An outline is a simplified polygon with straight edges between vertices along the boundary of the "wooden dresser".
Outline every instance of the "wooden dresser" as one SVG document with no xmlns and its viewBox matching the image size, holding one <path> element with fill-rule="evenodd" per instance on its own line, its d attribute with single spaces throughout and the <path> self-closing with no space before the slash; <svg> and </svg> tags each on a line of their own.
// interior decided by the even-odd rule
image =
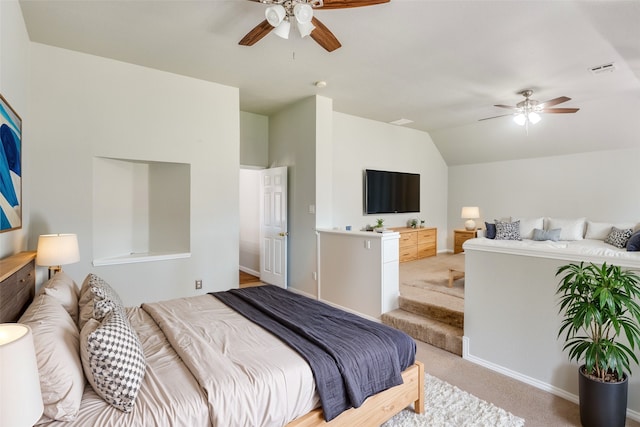
<svg viewBox="0 0 640 427">
<path fill-rule="evenodd" d="M 457 254 L 463 252 L 462 244 L 467 240 L 477 237 L 477 230 L 471 230 L 471 231 L 464 229 L 454 229 L 454 254 Z"/>
<path fill-rule="evenodd" d="M 399 250 L 399 262 L 405 262 L 437 255 L 437 228 L 433 227 L 425 228 L 415 228 L 403 227 L 401 228 L 393 228 L 392 230 L 400 233 Z"/>
<path fill-rule="evenodd" d="M 36 251 L 32 252 L 22 252 L 5 258 L 0 261 L 0 322 L 13 322 L 17 321 L 33 298 L 35 294 L 35 261 Z"/>
</svg>

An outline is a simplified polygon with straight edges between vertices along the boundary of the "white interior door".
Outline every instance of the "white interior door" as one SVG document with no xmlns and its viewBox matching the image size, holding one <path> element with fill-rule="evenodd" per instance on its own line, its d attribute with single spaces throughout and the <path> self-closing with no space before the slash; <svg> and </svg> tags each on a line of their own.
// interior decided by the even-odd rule
<svg viewBox="0 0 640 427">
<path fill-rule="evenodd" d="M 285 288 L 287 288 L 287 167 L 282 167 L 261 170 L 260 202 L 260 281 Z"/>
</svg>

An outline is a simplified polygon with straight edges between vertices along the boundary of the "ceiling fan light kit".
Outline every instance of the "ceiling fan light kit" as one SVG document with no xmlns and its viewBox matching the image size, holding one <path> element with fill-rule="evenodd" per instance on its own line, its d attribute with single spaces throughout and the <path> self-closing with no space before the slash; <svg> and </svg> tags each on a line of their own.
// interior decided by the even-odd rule
<svg viewBox="0 0 640 427">
<path fill-rule="evenodd" d="M 265 11 L 265 20 L 256 26 L 240 40 L 239 45 L 252 46 L 272 31 L 281 38 L 288 39 L 292 23 L 296 26 L 301 37 L 309 36 L 330 53 L 342 46 L 330 30 L 314 16 L 313 9 L 323 8 L 328 9 L 337 9 L 376 5 L 390 2 L 390 0 L 248 0 L 270 5 Z"/>
<path fill-rule="evenodd" d="M 481 119 L 479 121 L 513 115 L 513 119 L 515 123 L 526 128 L 528 134 L 528 125 L 538 123 L 541 119 L 540 113 L 576 113 L 580 108 L 548 108 L 550 107 L 571 100 L 571 98 L 564 96 L 558 97 L 541 103 L 536 100 L 530 99 L 533 94 L 532 90 L 529 89 L 519 92 L 526 99 L 518 103 L 515 107 L 506 105 L 493 105 L 496 107 L 514 110 L 515 112 L 511 114 L 507 114 Z"/>
</svg>

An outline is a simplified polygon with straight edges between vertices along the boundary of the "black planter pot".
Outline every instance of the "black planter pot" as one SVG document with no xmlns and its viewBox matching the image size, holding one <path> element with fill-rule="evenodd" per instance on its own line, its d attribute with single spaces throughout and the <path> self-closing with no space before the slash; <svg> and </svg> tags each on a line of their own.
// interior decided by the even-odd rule
<svg viewBox="0 0 640 427">
<path fill-rule="evenodd" d="M 624 427 L 626 419 L 627 400 L 628 390 L 628 376 L 625 376 L 624 381 L 617 383 L 607 383 L 594 380 L 585 375 L 583 371 L 584 365 L 579 368 L 579 392 L 580 414 L 581 423 L 583 427 Z"/>
</svg>

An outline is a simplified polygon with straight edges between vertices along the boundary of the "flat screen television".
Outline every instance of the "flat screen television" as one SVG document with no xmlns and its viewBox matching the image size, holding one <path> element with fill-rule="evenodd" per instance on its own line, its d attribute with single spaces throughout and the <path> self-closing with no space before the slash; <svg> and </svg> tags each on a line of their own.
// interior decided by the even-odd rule
<svg viewBox="0 0 640 427">
<path fill-rule="evenodd" d="M 364 175 L 364 214 L 370 214 L 397 213 L 420 212 L 420 174 L 366 169 Z"/>
</svg>

